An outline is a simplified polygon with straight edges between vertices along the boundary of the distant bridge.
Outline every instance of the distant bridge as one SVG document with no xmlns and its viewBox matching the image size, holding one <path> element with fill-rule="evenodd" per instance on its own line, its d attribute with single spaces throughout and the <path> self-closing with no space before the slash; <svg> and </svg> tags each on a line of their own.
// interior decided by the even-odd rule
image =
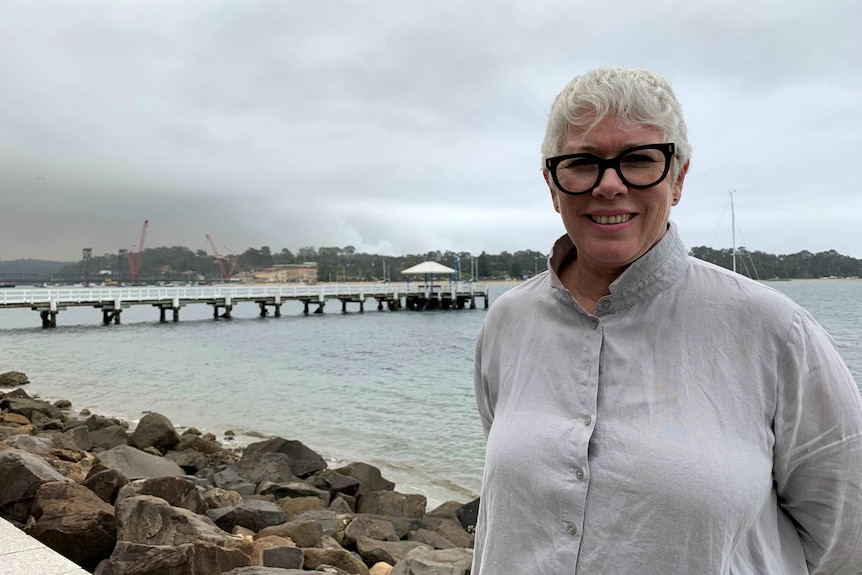
<svg viewBox="0 0 862 575">
<path fill-rule="evenodd" d="M 163 287 L 150 287 L 38 288 L 26 289 L 8 288 L 0 290 L 0 309 L 29 307 L 40 314 L 43 328 L 56 327 L 59 312 L 70 307 L 93 307 L 102 310 L 102 322 L 119 324 L 122 310 L 134 305 L 148 305 L 159 309 L 159 322 L 167 321 L 166 314 L 170 311 L 174 322 L 179 321 L 179 310 L 189 304 L 206 304 L 212 306 L 214 319 L 231 317 L 233 306 L 241 302 L 254 302 L 260 307 L 260 316 L 267 316 L 271 307 L 275 317 L 280 317 L 282 304 L 286 301 L 301 301 L 304 305 L 304 313 L 308 315 L 311 305 L 317 306 L 313 313 L 323 313 L 327 301 L 337 300 L 341 302 L 341 312 L 347 312 L 347 303 L 357 303 L 362 313 L 367 299 L 376 299 L 378 310 L 396 311 L 405 307 L 412 310 L 441 309 L 476 309 L 476 298 L 483 298 L 485 310 L 489 305 L 487 285 L 468 282 L 442 282 L 438 284 L 419 283 L 341 285 L 262 285 Z"/>
</svg>

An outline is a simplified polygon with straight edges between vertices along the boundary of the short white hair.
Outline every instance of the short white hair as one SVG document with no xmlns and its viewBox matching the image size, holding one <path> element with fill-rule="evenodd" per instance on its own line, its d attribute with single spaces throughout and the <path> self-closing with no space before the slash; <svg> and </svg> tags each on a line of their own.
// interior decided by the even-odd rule
<svg viewBox="0 0 862 575">
<path fill-rule="evenodd" d="M 545 137 L 541 148 L 543 169 L 547 158 L 559 156 L 570 126 L 588 133 L 608 116 L 616 116 L 623 126 L 639 127 L 648 125 L 663 131 L 665 140 L 675 143 L 675 154 L 670 176 L 675 179 L 681 167 L 689 161 L 692 149 L 687 138 L 687 130 L 680 105 L 670 86 L 663 77 L 647 70 L 609 67 L 593 70 L 572 79 L 554 100 L 549 114 Z"/>
</svg>

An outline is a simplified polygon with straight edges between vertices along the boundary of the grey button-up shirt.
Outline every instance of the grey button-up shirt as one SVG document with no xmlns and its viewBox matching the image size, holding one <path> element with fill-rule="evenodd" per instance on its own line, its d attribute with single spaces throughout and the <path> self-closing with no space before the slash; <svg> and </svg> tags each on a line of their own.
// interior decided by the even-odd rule
<svg viewBox="0 0 862 575">
<path fill-rule="evenodd" d="M 673 224 L 663 239 L 618 278 L 590 316 L 560 283 L 557 271 L 575 249 L 565 235 L 554 247 L 548 271 L 501 295 L 489 311 L 476 347 L 475 380 L 478 407 L 488 440 L 472 575 L 698 575 L 721 574 L 748 575 L 856 574 L 862 567 L 862 404 L 855 384 L 831 339 L 807 312 L 776 290 L 688 256 Z"/>
</svg>

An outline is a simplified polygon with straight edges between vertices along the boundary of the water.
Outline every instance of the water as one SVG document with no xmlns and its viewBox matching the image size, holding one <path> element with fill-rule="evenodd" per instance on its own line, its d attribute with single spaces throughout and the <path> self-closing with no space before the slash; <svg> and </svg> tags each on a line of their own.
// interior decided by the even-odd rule
<svg viewBox="0 0 862 575">
<path fill-rule="evenodd" d="M 59 314 L 57 329 L 43 331 L 37 313 L 27 310 L 0 310 L 0 371 L 21 370 L 31 378 L 27 391 L 49 399 L 70 398 L 75 408 L 137 420 L 147 409 L 163 413 L 177 425 L 192 425 L 221 436 L 228 428 L 239 433 L 241 442 L 256 441 L 255 433 L 301 440 L 336 464 L 361 460 L 379 466 L 399 491 L 425 494 L 431 506 L 447 500 L 468 501 L 479 492 L 484 454 L 484 441 L 473 398 L 472 369 L 473 342 L 485 315 L 484 310 L 400 312 L 331 313 L 303 317 L 301 304 L 284 305 L 282 318 L 258 319 L 255 304 L 237 304 L 232 321 L 212 321 L 210 306 L 196 305 L 183 308 L 179 323 L 158 324 L 158 310 L 137 305 L 123 312 L 123 325 L 102 326 L 100 310 L 73 307 Z M 857 382 L 862 380 L 862 280 L 815 280 L 769 283 L 810 310 L 835 339 Z M 491 286 L 491 301 L 508 287 Z"/>
</svg>

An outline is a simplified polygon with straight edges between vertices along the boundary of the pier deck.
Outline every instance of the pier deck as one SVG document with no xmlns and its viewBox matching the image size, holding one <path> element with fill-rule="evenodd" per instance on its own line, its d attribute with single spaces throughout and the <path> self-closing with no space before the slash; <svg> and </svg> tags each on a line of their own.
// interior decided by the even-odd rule
<svg viewBox="0 0 862 575">
<path fill-rule="evenodd" d="M 159 309 L 159 322 L 167 321 L 166 315 L 170 311 L 172 321 L 178 321 L 180 309 L 190 304 L 206 304 L 213 307 L 213 318 L 230 318 L 233 306 L 241 302 L 255 302 L 259 307 L 261 316 L 269 315 L 271 307 L 275 317 L 281 316 L 281 306 L 288 301 L 302 301 L 306 315 L 314 305 L 314 313 L 323 313 L 327 302 L 337 300 L 341 302 L 341 311 L 346 312 L 349 303 L 358 304 L 360 313 L 364 311 L 366 300 L 376 300 L 378 310 L 396 311 L 405 307 L 412 310 L 476 308 L 476 299 L 481 298 L 486 309 L 489 305 L 487 285 L 468 282 L 443 282 L 435 285 L 421 283 L 318 285 L 238 285 L 159 287 L 78 287 L 15 289 L 0 289 L 0 308 L 29 308 L 40 313 L 43 327 L 55 327 L 58 313 L 69 307 L 93 307 L 101 310 L 103 324 L 119 323 L 122 310 L 134 305 L 148 305 Z"/>
<path fill-rule="evenodd" d="M 89 572 L 47 547 L 45 545 L 16 528 L 10 523 L 0 517 L 0 573 L 20 575 L 90 575 Z"/>
</svg>

